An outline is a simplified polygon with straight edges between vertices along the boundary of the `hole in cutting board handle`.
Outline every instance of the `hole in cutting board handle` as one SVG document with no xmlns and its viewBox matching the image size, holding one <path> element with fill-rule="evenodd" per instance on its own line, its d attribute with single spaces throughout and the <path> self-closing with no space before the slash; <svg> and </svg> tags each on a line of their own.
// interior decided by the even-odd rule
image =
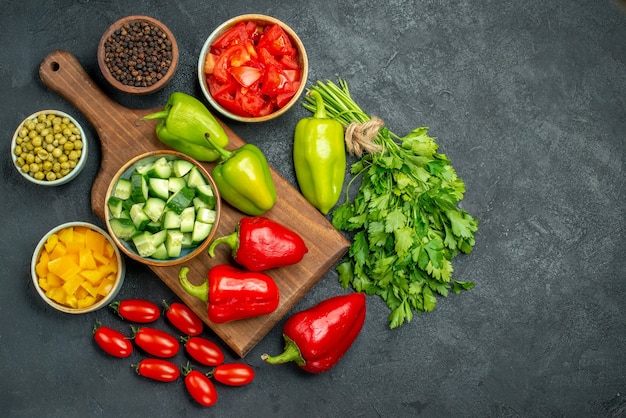
<svg viewBox="0 0 626 418">
<path fill-rule="evenodd" d="M 60 64 L 58 62 L 54 61 L 50 63 L 50 68 L 53 72 L 57 72 L 60 68 Z"/>
</svg>

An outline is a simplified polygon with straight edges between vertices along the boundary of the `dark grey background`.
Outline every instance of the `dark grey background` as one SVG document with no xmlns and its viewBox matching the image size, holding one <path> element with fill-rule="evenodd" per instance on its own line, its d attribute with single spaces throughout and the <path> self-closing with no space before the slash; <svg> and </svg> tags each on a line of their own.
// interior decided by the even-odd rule
<svg viewBox="0 0 626 418">
<path fill-rule="evenodd" d="M 351 416 L 372 417 L 503 416 L 510 417 L 626 415 L 626 271 L 625 252 L 626 12 L 609 0 L 437 1 L 190 1 L 18 1 L 4 4 L 0 19 L 0 133 L 5 147 L 2 156 L 0 265 L 3 271 L 0 298 L 0 410 L 9 417 L 218 416 Z M 29 264 L 34 245 L 47 230 L 63 222 L 81 220 L 103 225 L 90 208 L 89 191 L 99 165 L 99 141 L 92 126 L 67 102 L 46 88 L 37 75 L 42 58 L 54 49 L 70 50 L 104 91 L 129 108 L 159 107 L 175 89 L 202 97 L 195 76 L 197 56 L 206 37 L 221 22 L 233 16 L 252 12 L 270 14 L 290 24 L 305 43 L 310 59 L 310 80 L 346 78 L 358 103 L 370 113 L 382 117 L 393 131 L 402 135 L 419 126 L 426 125 L 467 185 L 463 207 L 480 221 L 474 253 L 454 259 L 455 277 L 477 283 L 473 291 L 439 300 L 436 309 L 393 331 L 387 328 L 387 308 L 378 297 L 368 297 L 368 316 L 360 337 L 339 364 L 325 375 L 308 375 L 293 365 L 268 366 L 259 359 L 262 353 L 282 350 L 281 321 L 244 360 L 258 373 L 254 383 L 244 388 L 219 387 L 219 403 L 209 410 L 198 406 L 186 395 L 182 382 L 160 384 L 137 377 L 129 365 L 141 355 L 120 361 L 106 356 L 93 344 L 90 334 L 96 320 L 126 329 L 108 310 L 77 317 L 52 311 L 38 297 L 30 283 Z M 160 93 L 138 99 L 113 92 L 104 82 L 96 63 L 96 46 L 104 30 L 116 19 L 133 14 L 147 14 L 163 21 L 174 32 L 180 47 L 180 67 L 172 82 Z M 14 170 L 8 153 L 11 135 L 24 116 L 48 107 L 68 111 L 85 124 L 91 149 L 87 167 L 76 181 L 56 189 L 30 185 Z M 242 138 L 261 147 L 274 167 L 295 185 L 291 156 L 293 128 L 308 113 L 299 105 L 281 119 L 260 125 L 229 124 Z M 176 300 L 173 294 L 148 268 L 129 262 L 126 282 L 118 297 Z M 343 291 L 332 269 L 293 310 L 300 310 Z M 236 359 L 224 344 L 228 360 Z"/>
</svg>

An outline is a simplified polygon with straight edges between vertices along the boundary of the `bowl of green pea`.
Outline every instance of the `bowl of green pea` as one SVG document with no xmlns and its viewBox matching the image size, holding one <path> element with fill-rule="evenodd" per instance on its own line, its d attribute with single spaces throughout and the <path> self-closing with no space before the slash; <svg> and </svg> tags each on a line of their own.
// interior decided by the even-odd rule
<svg viewBox="0 0 626 418">
<path fill-rule="evenodd" d="M 14 165 L 20 174 L 29 181 L 36 184 L 46 186 L 56 186 L 64 184 L 75 178 L 83 169 L 87 160 L 87 142 L 85 133 L 79 122 L 70 115 L 62 111 L 56 110 L 41 110 L 30 115 L 22 121 L 15 131 L 11 143 L 11 154 Z"/>
</svg>

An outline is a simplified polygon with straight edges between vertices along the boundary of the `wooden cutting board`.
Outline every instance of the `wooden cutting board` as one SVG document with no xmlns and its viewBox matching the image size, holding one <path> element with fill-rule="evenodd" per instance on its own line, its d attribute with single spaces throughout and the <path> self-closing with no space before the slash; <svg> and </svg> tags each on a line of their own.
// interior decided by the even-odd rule
<svg viewBox="0 0 626 418">
<path fill-rule="evenodd" d="M 178 283 L 179 266 L 165 267 L 148 266 L 164 283 L 203 319 L 206 324 L 240 357 L 244 357 L 279 321 L 333 266 L 347 251 L 350 243 L 291 185 L 272 168 L 272 174 L 278 197 L 277 204 L 264 215 L 283 224 L 302 235 L 309 250 L 302 261 L 295 265 L 266 272 L 275 279 L 281 293 L 280 304 L 276 311 L 270 315 L 223 324 L 215 324 L 208 320 L 206 304 L 187 294 Z M 58 50 L 47 55 L 40 64 L 39 73 L 44 84 L 70 102 L 86 117 L 96 130 L 102 147 L 101 164 L 91 190 L 91 202 L 94 212 L 104 220 L 105 196 L 110 181 L 119 168 L 131 158 L 144 152 L 168 148 L 157 139 L 155 132 L 155 121 L 141 121 L 143 116 L 158 109 L 136 110 L 126 108 L 110 99 L 92 80 L 75 57 L 70 52 Z M 209 267 L 222 263 L 232 263 L 229 246 L 221 245 L 216 248 L 216 258 L 211 258 L 206 252 L 184 264 L 190 268 L 189 277 L 192 282 L 198 284 L 205 280 Z M 216 237 L 232 233 L 243 214 L 225 203 L 222 206 L 221 218 Z M 230 139 L 229 149 L 237 148 L 246 143 L 221 121 Z M 207 164 L 206 168 L 211 171 L 215 163 Z M 289 132 L 295 127 L 285 127 Z"/>
</svg>

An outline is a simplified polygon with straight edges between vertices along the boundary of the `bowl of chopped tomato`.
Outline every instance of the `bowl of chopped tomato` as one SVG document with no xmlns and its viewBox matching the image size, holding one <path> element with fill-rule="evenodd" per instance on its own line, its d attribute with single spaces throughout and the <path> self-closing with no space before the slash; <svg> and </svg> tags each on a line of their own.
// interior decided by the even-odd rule
<svg viewBox="0 0 626 418">
<path fill-rule="evenodd" d="M 283 114 L 295 104 L 304 90 L 308 74 L 308 59 L 303 43 L 292 29 L 283 22 L 273 17 L 259 14 L 247 14 L 232 18 L 216 28 L 207 39 L 200 53 L 198 64 L 198 78 L 203 93 L 211 105 L 224 116 L 242 122 L 261 122 L 276 118 Z"/>
</svg>

